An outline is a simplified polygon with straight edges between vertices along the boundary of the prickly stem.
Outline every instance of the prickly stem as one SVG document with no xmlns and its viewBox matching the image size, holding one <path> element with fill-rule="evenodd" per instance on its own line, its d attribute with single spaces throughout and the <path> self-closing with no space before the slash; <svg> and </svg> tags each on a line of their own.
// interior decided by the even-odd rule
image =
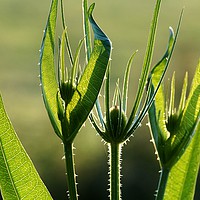
<svg viewBox="0 0 200 200">
<path fill-rule="evenodd" d="M 110 194 L 110 200 L 121 200 L 121 180 L 120 182 L 121 176 L 120 172 L 121 170 L 121 156 L 122 144 L 120 143 L 113 142 L 108 144 L 109 150 L 109 163 L 110 167 L 109 171 L 110 189 L 109 188 Z"/>
</svg>

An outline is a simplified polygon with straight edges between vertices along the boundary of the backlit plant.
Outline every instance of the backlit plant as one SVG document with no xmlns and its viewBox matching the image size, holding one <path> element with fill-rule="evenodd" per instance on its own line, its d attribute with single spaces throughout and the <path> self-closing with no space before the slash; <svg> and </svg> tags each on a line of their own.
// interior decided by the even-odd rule
<svg viewBox="0 0 200 200">
<path fill-rule="evenodd" d="M 127 143 L 136 130 L 141 124 L 148 112 L 153 143 L 155 147 L 161 169 L 161 176 L 156 199 L 163 199 L 167 200 L 172 198 L 176 200 L 185 198 L 192 199 L 194 195 L 195 186 L 200 159 L 200 122 L 200 64 L 197 68 L 188 98 L 186 98 L 187 78 L 185 78 L 180 103 L 177 111 L 174 106 L 175 96 L 175 77 L 172 79 L 170 101 L 163 94 L 164 89 L 161 84 L 170 62 L 179 31 L 182 13 L 175 35 L 171 27 L 167 50 L 159 62 L 151 69 L 158 18 L 161 4 L 161 0 L 157 0 L 155 7 L 150 29 L 149 37 L 137 91 L 130 115 L 127 108 L 129 80 L 132 63 L 136 52 L 130 57 L 125 70 L 122 91 L 118 80 L 111 103 L 110 94 L 111 42 L 93 18 L 94 3 L 88 8 L 88 0 L 82 0 L 83 16 L 83 29 L 84 35 L 80 41 L 74 55 L 71 49 L 68 34 L 68 29 L 65 18 L 63 1 L 52 0 L 48 18 L 40 51 L 40 81 L 44 103 L 53 128 L 56 134 L 62 141 L 64 149 L 67 182 L 70 200 L 77 200 L 78 196 L 73 149 L 73 144 L 78 133 L 88 116 L 92 124 L 109 148 L 110 200 L 118 200 L 122 198 L 120 176 L 122 146 Z M 8 117 L 4 108 L 2 99 L 0 96 L 0 189 L 3 199 L 7 200 L 32 199 L 51 200 L 52 198 L 49 192 L 39 176 L 33 164 L 17 136 Z M 56 30 L 58 10 L 60 10 L 62 26 L 61 37 L 57 38 Z M 102 112 L 98 97 L 104 81 L 105 93 L 104 109 Z M 79 60 L 82 45 L 85 44 L 85 57 L 86 63 L 84 67 Z M 97 117 L 92 110 L 95 105 Z M 90 30 L 91 25 L 93 36 Z M 88 193 L 88 198 L 92 198 Z"/>
<path fill-rule="evenodd" d="M 122 93 L 119 88 L 119 82 L 117 82 L 111 106 L 110 105 L 110 93 L 109 89 L 110 79 L 110 72 L 108 68 L 105 86 L 105 117 L 101 114 L 99 115 L 100 127 L 97 123 L 93 114 L 90 115 L 90 119 L 93 125 L 99 134 L 108 145 L 109 153 L 109 158 L 110 170 L 109 168 L 110 179 L 109 183 L 110 187 L 110 199 L 115 200 L 121 199 L 121 193 L 120 186 L 121 188 L 120 178 L 121 176 L 120 171 L 122 167 L 121 164 L 122 158 L 121 160 L 122 149 L 123 145 L 129 141 L 130 136 L 132 136 L 137 128 L 140 126 L 143 119 L 146 115 L 155 97 L 157 91 L 163 78 L 169 64 L 170 59 L 175 45 L 180 23 L 179 24 L 175 37 L 172 28 L 170 28 L 170 36 L 167 50 L 162 58 L 155 67 L 165 69 L 159 74 L 158 83 L 152 95 L 152 89 L 150 86 L 151 79 L 150 75 L 148 81 L 148 76 L 150 68 L 153 51 L 157 24 L 161 1 L 157 1 L 154 12 L 150 34 L 143 66 L 138 88 L 134 104 L 129 117 L 127 114 L 127 109 L 128 89 L 130 70 L 135 53 L 131 57 L 128 61 L 124 77 Z M 97 107 L 97 113 L 103 113 L 100 109 L 100 107 Z"/>
<path fill-rule="evenodd" d="M 200 64 L 198 64 L 188 97 L 187 96 L 188 74 L 186 73 L 184 81 L 179 105 L 177 110 L 175 106 L 175 72 L 173 75 L 171 83 L 170 98 L 168 99 L 165 94 L 167 94 L 163 85 L 159 90 L 154 103 L 149 111 L 149 118 L 153 142 L 157 153 L 161 169 L 160 179 L 157 197 L 158 200 L 165 199 L 169 199 L 171 195 L 180 194 L 180 197 L 187 199 L 193 199 L 194 195 L 194 189 L 200 160 L 199 150 L 197 147 L 199 142 L 194 141 L 199 141 L 200 133 L 199 131 L 200 125 Z M 152 79 L 151 85 L 153 89 L 159 80 L 161 68 L 159 69 L 157 65 L 152 71 L 151 75 Z M 185 191 L 182 185 L 177 182 L 181 179 L 183 179 L 182 181 L 186 188 Z M 177 183 L 177 186 L 174 189 L 171 184 L 173 178 L 173 184 Z M 190 174 L 190 181 L 187 181 L 187 174 Z M 194 135 L 196 140 L 192 139 Z M 191 140 L 193 141 L 189 146 Z"/>
<path fill-rule="evenodd" d="M 79 55 L 83 40 L 81 40 L 76 51 L 75 57 L 73 58 L 68 38 L 64 15 L 63 4 L 61 0 L 61 7 L 62 21 L 64 30 L 60 41 L 59 42 L 58 76 L 56 79 L 55 66 L 55 54 L 54 50 L 55 46 L 55 40 L 54 42 L 56 24 L 57 8 L 58 0 L 54 0 L 52 3 L 50 12 L 46 27 L 41 49 L 40 76 L 43 97 L 48 114 L 55 132 L 61 139 L 64 146 L 68 186 L 70 199 L 77 199 L 78 197 L 76 183 L 76 179 L 73 156 L 73 142 L 79 130 L 85 121 L 91 110 L 97 98 L 104 76 L 110 56 L 111 45 L 109 40 L 93 19 L 92 12 L 89 12 L 88 17 L 92 25 L 94 33 L 94 46 L 87 64 L 82 74 L 79 68 Z M 71 63 L 71 67 L 66 68 L 65 56 L 66 50 L 67 50 Z"/>
</svg>

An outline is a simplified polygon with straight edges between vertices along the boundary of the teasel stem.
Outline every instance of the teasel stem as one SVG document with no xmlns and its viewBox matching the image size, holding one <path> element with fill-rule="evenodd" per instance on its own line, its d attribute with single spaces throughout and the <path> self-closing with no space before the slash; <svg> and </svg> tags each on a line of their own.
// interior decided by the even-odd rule
<svg viewBox="0 0 200 200">
<path fill-rule="evenodd" d="M 66 174 L 68 189 L 69 195 L 69 199 L 72 200 L 78 200 L 77 186 L 76 181 L 75 167 L 74 162 L 73 145 L 73 143 L 71 142 L 65 142 L 64 145 L 65 158 L 66 168 Z"/>
<path fill-rule="evenodd" d="M 76 175 L 75 170 L 74 155 L 73 151 L 74 149 L 73 144 L 73 140 L 67 140 L 67 138 L 69 138 L 67 127 L 66 125 L 68 124 L 67 120 L 65 117 L 62 121 L 61 119 L 63 137 L 63 141 L 65 157 L 66 172 L 66 176 L 68 188 L 68 196 L 70 200 L 78 200 L 78 194 L 77 190 Z M 66 113 L 65 114 L 66 116 Z"/>
<path fill-rule="evenodd" d="M 164 198 L 165 190 L 169 174 L 170 170 L 167 168 L 162 168 L 160 176 L 160 180 L 159 181 L 157 193 L 156 198 L 156 200 L 163 200 Z"/>
<path fill-rule="evenodd" d="M 120 172 L 121 168 L 121 154 L 122 144 L 117 142 L 113 142 L 108 144 L 109 150 L 109 155 L 110 173 L 109 171 L 110 179 L 110 200 L 120 200 L 121 198 L 121 181 L 120 183 L 121 176 Z"/>
</svg>

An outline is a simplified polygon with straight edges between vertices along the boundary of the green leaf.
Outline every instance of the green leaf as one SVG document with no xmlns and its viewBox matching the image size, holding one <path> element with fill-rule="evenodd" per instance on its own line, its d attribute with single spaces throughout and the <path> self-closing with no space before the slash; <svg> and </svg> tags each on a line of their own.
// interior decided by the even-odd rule
<svg viewBox="0 0 200 200">
<path fill-rule="evenodd" d="M 171 199 L 172 195 L 174 200 L 185 199 L 193 199 L 195 190 L 196 181 L 200 164 L 200 142 L 199 144 L 200 138 L 200 63 L 199 63 L 192 83 L 192 87 L 190 91 L 189 97 L 186 103 L 186 108 L 183 114 L 184 116 L 182 120 L 181 126 L 192 131 L 194 135 L 191 142 L 180 159 L 178 161 L 172 168 L 169 174 L 169 178 L 168 178 L 164 200 Z"/>
<path fill-rule="evenodd" d="M 148 41 L 143 65 L 141 75 L 139 82 L 138 90 L 137 92 L 135 101 L 133 109 L 129 121 L 131 120 L 132 122 L 132 117 L 133 119 L 138 111 L 139 106 L 140 108 L 140 104 L 145 88 L 145 84 L 146 84 L 149 73 L 149 72 L 151 65 L 153 54 L 155 40 L 156 36 L 156 32 L 158 23 L 158 20 L 161 3 L 162 2 L 161 0 L 157 0 L 156 3 L 152 20 L 150 30 Z"/>
<path fill-rule="evenodd" d="M 59 52 L 59 65 L 58 78 L 59 76 L 58 80 L 60 80 L 60 84 L 59 82 L 60 86 L 58 87 L 62 87 L 69 78 L 69 73 L 68 75 L 67 67 L 65 65 L 65 36 L 67 29 L 65 29 L 62 34 L 61 41 L 60 39 Z"/>
<path fill-rule="evenodd" d="M 145 89 L 145 86 L 147 82 L 149 72 L 151 65 L 153 54 L 155 40 L 156 36 L 156 32 L 158 23 L 159 13 L 162 0 L 157 0 L 156 3 L 154 10 L 153 17 L 151 23 L 151 25 L 148 40 L 146 50 L 144 59 L 143 64 L 142 70 L 139 81 L 138 88 L 135 99 L 133 107 L 129 118 L 127 124 L 125 131 L 129 131 L 127 130 L 128 129 L 132 126 L 132 122 L 133 122 L 140 111 L 140 108 Z M 132 134 L 132 131 L 130 131 L 130 134 Z M 131 128 L 135 129 L 134 127 Z"/>
<path fill-rule="evenodd" d="M 181 120 L 180 124 L 176 124 L 178 128 L 175 128 L 171 127 L 175 130 L 171 131 L 172 137 L 170 137 L 166 144 L 167 149 L 169 144 L 169 146 L 170 150 L 179 152 L 179 156 L 178 157 L 180 157 L 185 150 L 190 141 L 194 134 L 198 123 L 200 111 L 199 112 L 200 104 L 200 80 L 199 82 L 195 89 L 190 91 L 190 95 L 182 112 L 178 118 Z M 175 132 L 175 136 L 173 136 L 173 131 Z M 174 157 L 176 157 L 176 153 L 174 153 Z M 194 82 L 193 85 L 195 85 Z"/>
<path fill-rule="evenodd" d="M 42 42 L 40 60 L 40 76 L 42 92 L 43 97 L 45 105 L 46 108 L 51 122 L 55 132 L 59 137 L 62 137 L 61 132 L 61 127 L 57 112 L 57 95 L 58 87 L 55 72 L 54 47 L 55 49 L 55 32 L 56 24 L 57 12 L 57 8 L 58 0 L 52 0 L 52 2 L 46 27 L 45 29 L 43 41 Z"/>
<path fill-rule="evenodd" d="M 88 5 L 87 0 L 83 0 L 82 4 L 83 20 L 83 26 L 85 41 L 85 50 L 87 55 L 86 58 L 86 63 L 88 63 L 88 61 L 90 58 L 92 49 L 91 38 L 91 33 L 89 24 L 89 20 Z M 104 126 L 103 121 L 103 115 L 101 109 L 100 102 L 99 104 L 99 100 L 98 97 L 95 103 L 95 105 L 98 115 L 98 116 L 100 120 L 102 127 Z"/>
<path fill-rule="evenodd" d="M 169 104 L 169 108 L 168 112 L 170 112 L 168 114 L 169 116 L 174 114 L 174 108 L 175 94 L 175 73 L 174 71 L 172 78 L 171 84 L 170 99 Z"/>
<path fill-rule="evenodd" d="M 193 199 L 197 175 L 200 162 L 200 146 L 199 142 L 200 138 L 200 130 L 199 126 L 200 116 L 200 65 L 198 65 L 193 81 L 189 96 L 185 104 L 185 97 L 187 82 L 185 78 L 178 112 L 176 114 L 173 104 L 173 97 L 171 97 L 171 105 L 169 108 L 170 112 L 166 111 L 164 93 L 162 88 L 160 88 L 157 94 L 156 99 L 149 112 L 149 116 L 154 143 L 158 152 L 162 169 L 162 172 L 164 172 L 168 171 L 168 176 L 163 177 L 162 173 L 160 181 L 157 199 L 171 199 L 172 195 L 174 199 Z M 155 78 L 159 73 L 152 79 L 152 84 L 156 84 L 157 82 Z M 172 88 L 175 87 L 173 81 L 172 82 Z M 173 91 L 171 95 L 175 95 Z M 192 138 L 192 142 L 190 142 Z"/>
<path fill-rule="evenodd" d="M 133 133 L 140 124 L 142 120 L 145 116 L 152 104 L 154 100 L 156 93 L 160 93 L 162 95 L 157 95 L 157 97 L 159 96 L 163 98 L 162 91 L 163 90 L 158 88 L 160 88 L 160 85 L 163 79 L 167 69 L 168 68 L 170 59 L 172 55 L 179 29 L 179 26 L 178 26 L 175 37 L 174 38 L 174 33 L 172 28 L 168 29 L 170 30 L 170 34 L 169 38 L 168 45 L 167 49 L 164 55 L 161 59 L 151 71 L 150 76 L 149 74 L 148 82 L 146 86 L 147 90 L 147 93 L 144 105 L 143 106 L 139 113 L 136 113 L 136 114 L 133 125 L 132 125 L 127 134 L 128 137 Z M 164 100 L 160 99 L 159 102 L 161 103 L 157 106 L 164 106 L 161 102 Z M 155 141 L 158 141 L 158 139 L 157 135 L 161 135 L 159 134 L 155 134 Z M 150 109 L 150 112 L 154 113 L 153 109 Z M 154 121 L 154 126 L 158 125 L 155 122 Z M 134 110 L 133 108 L 131 115 L 132 116 Z M 151 86 L 153 83 L 153 88 L 151 88 Z M 155 113 L 152 115 L 155 116 Z M 180 26 L 180 22 L 179 20 L 179 24 Z M 159 129 L 155 129 L 156 131 Z M 155 133 L 154 131 L 153 134 Z"/>
<path fill-rule="evenodd" d="M 71 66 L 72 64 L 73 66 L 74 60 L 73 62 L 73 57 L 71 49 L 68 35 L 67 30 L 65 33 L 65 38 L 66 42 L 67 50 L 69 57 Z M 61 7 L 61 16 L 63 29 L 65 30 L 67 26 L 65 20 L 65 14 L 64 9 L 63 0 L 60 1 Z"/>
<path fill-rule="evenodd" d="M 183 85 L 181 95 L 181 97 L 178 110 L 178 115 L 180 115 L 185 106 L 186 99 L 186 95 L 188 82 L 188 73 L 186 72 Z"/>
<path fill-rule="evenodd" d="M 78 85 L 73 95 L 71 100 L 67 106 L 66 111 L 66 116 L 69 126 L 67 127 L 71 137 L 67 138 L 72 141 L 73 139 L 80 128 L 85 121 L 95 103 L 101 87 L 110 57 L 111 48 L 111 44 L 109 39 L 96 23 L 92 16 L 92 12 L 94 8 L 94 4 L 93 3 L 89 10 L 89 18 L 94 34 L 94 47 L 87 65 Z"/>
<path fill-rule="evenodd" d="M 76 51 L 75 57 L 73 65 L 71 78 L 72 80 L 72 85 L 76 85 L 77 80 L 75 79 L 79 77 L 76 77 L 77 71 L 78 71 L 79 63 L 79 58 L 81 49 L 84 39 L 83 39 L 79 42 L 78 47 Z"/>
<path fill-rule="evenodd" d="M 84 37 L 86 38 L 85 41 L 85 47 L 87 55 L 86 59 L 88 63 L 88 61 L 91 55 L 91 50 L 92 52 L 91 48 L 92 44 L 91 46 L 91 36 L 89 24 L 89 20 L 88 11 L 87 0 L 83 0 L 82 5 L 83 7 L 82 11 L 83 9 L 82 13 L 83 11 L 83 18 L 84 24 L 83 22 L 84 28 L 83 26 L 84 32 Z"/>
<path fill-rule="evenodd" d="M 130 72 L 132 63 L 136 53 L 138 52 L 136 50 L 131 56 L 129 60 L 128 61 L 125 72 L 124 77 L 123 84 L 122 99 L 122 103 L 123 101 L 122 106 L 123 110 L 126 114 L 127 105 L 128 95 L 128 87 Z"/>
<path fill-rule="evenodd" d="M 170 26 L 170 35 L 168 45 L 168 47 L 163 57 L 162 58 L 155 66 L 152 70 L 149 77 L 149 83 L 151 90 L 152 95 L 151 99 L 153 96 L 155 97 L 155 101 L 152 105 L 149 110 L 149 119 L 151 127 L 151 133 L 153 138 L 153 142 L 154 142 L 158 152 L 159 152 L 159 156 L 165 158 L 163 145 L 165 141 L 169 138 L 170 134 L 167 129 L 165 123 L 166 119 L 165 118 L 166 114 L 165 113 L 166 109 L 165 108 L 166 104 L 165 103 L 165 97 L 163 89 L 163 85 L 160 86 L 162 80 L 168 67 L 171 58 L 177 39 L 180 27 L 183 12 L 182 10 L 178 24 L 177 30 L 175 36 L 174 35 L 173 30 Z M 154 95 L 155 95 L 156 93 L 156 98 Z"/>
<path fill-rule="evenodd" d="M 50 200 L 52 199 L 48 191 L 39 176 L 34 166 L 22 145 L 19 140 L 5 111 L 2 99 L 0 95 L 0 178 L 0 186 L 1 192 L 3 199 L 8 200 L 17 200 L 22 199 L 26 200 L 35 199 Z"/>
</svg>

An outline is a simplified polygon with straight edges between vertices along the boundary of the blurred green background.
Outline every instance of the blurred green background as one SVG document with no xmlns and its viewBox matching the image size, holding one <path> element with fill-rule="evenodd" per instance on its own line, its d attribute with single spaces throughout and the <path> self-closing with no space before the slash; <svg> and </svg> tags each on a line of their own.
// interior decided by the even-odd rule
<svg viewBox="0 0 200 200">
<path fill-rule="evenodd" d="M 53 132 L 42 101 L 38 75 L 39 50 L 51 0 L 0 0 L 0 89 L 8 113 L 18 135 L 51 193 L 55 200 L 66 199 L 65 165 L 63 159 L 63 148 L 61 142 Z M 129 105 L 131 109 L 142 64 L 153 8 L 156 1 L 150 0 L 96 0 L 96 8 L 94 14 L 97 21 L 113 42 L 112 65 L 112 87 L 118 78 L 122 79 L 126 63 L 133 51 L 139 50 L 133 64 L 130 83 Z M 189 77 L 192 77 L 200 55 L 200 27 L 199 23 L 200 15 L 200 0 L 169 0 L 162 3 L 153 64 L 160 58 L 165 50 L 169 34 L 168 27 L 171 26 L 175 28 L 182 8 L 185 6 L 185 12 L 177 45 L 165 81 L 171 76 L 172 72 L 176 69 L 177 99 L 179 99 L 181 86 L 185 71 L 189 71 Z M 150 142 L 150 135 L 145 119 L 141 127 L 136 132 L 129 143 L 123 148 L 122 175 L 122 195 L 124 200 L 149 200 L 154 199 L 154 194 L 157 187 L 159 166 L 155 156 L 153 146 Z M 107 151 L 106 147 L 87 121 L 75 140 L 75 158 L 80 200 L 101 200 L 108 199 L 108 182 Z M 68 0 L 65 9 L 69 33 L 73 52 L 79 41 L 83 37 L 81 8 L 81 0 Z M 195 199 L 200 199 L 198 192 Z M 199 184 L 196 191 L 200 190 Z"/>
</svg>

